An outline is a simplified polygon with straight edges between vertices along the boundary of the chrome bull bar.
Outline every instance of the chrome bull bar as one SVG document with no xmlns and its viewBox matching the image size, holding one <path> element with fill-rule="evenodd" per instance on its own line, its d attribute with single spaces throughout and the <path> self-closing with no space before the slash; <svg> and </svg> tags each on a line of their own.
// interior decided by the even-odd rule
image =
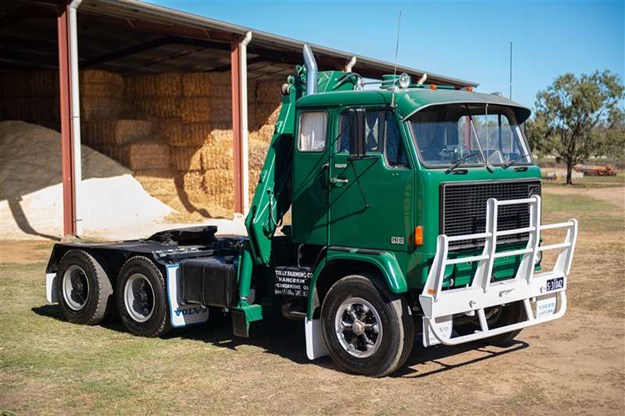
<svg viewBox="0 0 625 416">
<path fill-rule="evenodd" d="M 423 342 L 425 346 L 438 344 L 455 345 L 495 336 L 556 319 L 564 315 L 567 306 L 566 295 L 567 280 L 570 270 L 577 237 L 578 224 L 575 219 L 555 224 L 541 225 L 541 197 L 534 194 L 531 198 L 500 201 L 492 198 L 487 201 L 486 222 L 485 232 L 476 234 L 456 236 L 438 235 L 437 250 L 423 291 L 419 298 L 423 314 Z M 523 301 L 526 320 L 497 328 L 489 328 L 485 308 Z M 530 212 L 529 226 L 510 230 L 498 230 L 498 207 L 503 206 L 528 204 Z M 446 266 L 457 264 L 479 262 L 470 284 L 465 287 L 442 290 Z M 453 259 L 448 258 L 449 243 L 474 239 L 485 239 L 483 252 L 478 255 Z M 514 278 L 501 281 L 491 281 L 495 260 L 499 258 L 523 255 Z M 458 314 L 477 315 L 481 329 L 467 335 L 452 336 L 453 316 Z M 526 248 L 496 252 L 498 237 L 528 232 L 529 237 Z M 535 260 L 539 253 L 550 250 L 560 250 L 559 254 L 552 270 L 534 273 Z M 565 242 L 540 246 L 541 230 L 566 229 Z"/>
</svg>

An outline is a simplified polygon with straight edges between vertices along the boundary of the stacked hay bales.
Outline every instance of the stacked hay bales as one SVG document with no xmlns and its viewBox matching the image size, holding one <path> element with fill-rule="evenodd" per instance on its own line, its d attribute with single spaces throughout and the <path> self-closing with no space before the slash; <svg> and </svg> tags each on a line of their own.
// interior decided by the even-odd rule
<svg viewBox="0 0 625 416">
<path fill-rule="evenodd" d="M 20 120 L 41 125 L 58 130 L 60 126 L 59 105 L 59 80 L 58 73 L 54 71 L 27 71 L 23 72 L 0 72 L 0 118 L 4 120 Z"/>
<path fill-rule="evenodd" d="M 122 75 L 100 70 L 87 70 L 80 73 L 82 142 L 127 166 L 148 192 L 182 213 L 199 213 L 204 216 L 221 217 L 232 217 L 234 188 L 231 76 L 230 72 L 210 73 L 175 73 Z M 0 118 L 22 120 L 60 129 L 59 110 L 58 72 L 40 72 L 0 73 Z M 263 79 L 248 81 L 248 100 L 250 197 L 254 192 L 279 112 L 281 79 Z M 198 221 L 197 214 L 187 219 Z"/>
<path fill-rule="evenodd" d="M 96 70 L 80 71 L 81 115 L 82 120 L 86 122 L 103 119 L 109 120 L 118 118 L 124 109 L 123 102 L 124 80 L 120 75 L 106 71 Z"/>
</svg>

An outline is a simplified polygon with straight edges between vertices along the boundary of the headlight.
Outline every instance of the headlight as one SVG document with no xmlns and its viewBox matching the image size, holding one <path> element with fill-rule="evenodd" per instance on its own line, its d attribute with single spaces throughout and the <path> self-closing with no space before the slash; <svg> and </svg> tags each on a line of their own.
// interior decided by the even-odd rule
<svg viewBox="0 0 625 416">
<path fill-rule="evenodd" d="M 400 88 L 405 89 L 407 89 L 410 85 L 411 81 L 411 77 L 407 74 L 406 73 L 402 73 L 399 78 L 399 82 Z"/>
</svg>

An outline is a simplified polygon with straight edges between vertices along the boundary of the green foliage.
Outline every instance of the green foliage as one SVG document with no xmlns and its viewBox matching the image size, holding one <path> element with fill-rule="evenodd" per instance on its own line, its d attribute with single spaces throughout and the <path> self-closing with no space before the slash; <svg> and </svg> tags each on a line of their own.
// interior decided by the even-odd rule
<svg viewBox="0 0 625 416">
<path fill-rule="evenodd" d="M 625 97 L 625 89 L 619 77 L 609 71 L 597 72 L 590 75 L 583 74 L 579 78 L 572 74 L 565 74 L 557 78 L 552 85 L 537 94 L 536 111 L 532 120 L 527 123 L 526 131 L 532 148 L 541 153 L 555 155 L 558 162 L 564 162 L 567 167 L 567 183 L 571 184 L 571 172 L 574 165 L 582 163 L 591 156 L 603 155 L 618 157 L 623 155 L 623 146 L 625 146 L 624 111 L 620 106 L 621 102 Z"/>
</svg>

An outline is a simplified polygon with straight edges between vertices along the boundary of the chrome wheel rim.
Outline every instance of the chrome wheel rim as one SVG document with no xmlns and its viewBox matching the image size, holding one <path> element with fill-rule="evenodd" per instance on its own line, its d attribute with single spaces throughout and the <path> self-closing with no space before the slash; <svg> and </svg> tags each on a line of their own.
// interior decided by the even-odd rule
<svg viewBox="0 0 625 416">
<path fill-rule="evenodd" d="M 63 297 L 68 307 L 74 311 L 78 311 L 84 308 L 87 302 L 89 294 L 89 282 L 86 273 L 83 268 L 73 263 L 63 274 L 62 289 Z"/>
<path fill-rule="evenodd" d="M 367 358 L 374 354 L 379 348 L 381 344 L 383 333 L 382 323 L 379 314 L 370 302 L 364 299 L 356 297 L 352 297 L 344 301 L 339 307 L 335 316 L 335 331 L 339 342 L 343 349 L 349 354 L 358 358 Z"/>
<path fill-rule="evenodd" d="M 126 309 L 131 318 L 137 322 L 142 323 L 150 319 L 154 312 L 155 303 L 154 300 L 154 291 L 151 283 L 145 275 L 139 273 L 135 273 L 128 279 L 124 287 L 124 298 Z"/>
</svg>

